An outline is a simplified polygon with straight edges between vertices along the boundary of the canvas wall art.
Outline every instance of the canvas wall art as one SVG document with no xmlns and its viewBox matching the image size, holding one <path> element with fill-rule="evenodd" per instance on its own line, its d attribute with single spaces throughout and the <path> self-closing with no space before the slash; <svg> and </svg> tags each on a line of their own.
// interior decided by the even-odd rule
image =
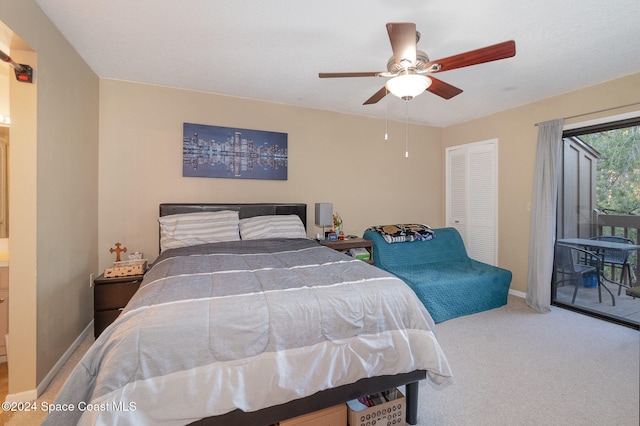
<svg viewBox="0 0 640 426">
<path fill-rule="evenodd" d="M 288 135 L 284 133 L 188 123 L 183 123 L 183 177 L 190 177 L 287 180 L 288 168 Z"/>
</svg>

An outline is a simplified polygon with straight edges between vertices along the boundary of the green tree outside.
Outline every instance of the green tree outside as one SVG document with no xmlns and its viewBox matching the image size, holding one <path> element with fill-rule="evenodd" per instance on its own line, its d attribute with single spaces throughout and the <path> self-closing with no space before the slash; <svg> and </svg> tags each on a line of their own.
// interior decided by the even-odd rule
<svg viewBox="0 0 640 426">
<path fill-rule="evenodd" d="M 597 181 L 596 185 L 598 209 L 605 214 L 630 215 L 640 215 L 640 125 L 579 136 L 582 140 L 596 149 L 601 155 L 598 164 Z"/>
</svg>

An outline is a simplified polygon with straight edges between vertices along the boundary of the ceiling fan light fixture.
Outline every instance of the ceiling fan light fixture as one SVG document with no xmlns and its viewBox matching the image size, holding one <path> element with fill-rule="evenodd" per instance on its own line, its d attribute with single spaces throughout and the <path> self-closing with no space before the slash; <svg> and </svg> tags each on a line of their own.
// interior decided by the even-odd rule
<svg viewBox="0 0 640 426">
<path fill-rule="evenodd" d="M 410 100 L 422 93 L 431 85 L 432 81 L 426 76 L 415 74 L 403 74 L 387 81 L 386 88 L 394 95 L 406 101 Z"/>
</svg>

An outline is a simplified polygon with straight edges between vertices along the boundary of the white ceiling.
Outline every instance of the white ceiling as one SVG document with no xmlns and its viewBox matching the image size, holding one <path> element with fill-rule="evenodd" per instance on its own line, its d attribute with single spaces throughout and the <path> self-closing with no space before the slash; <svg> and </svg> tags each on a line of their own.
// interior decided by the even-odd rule
<svg viewBox="0 0 640 426">
<path fill-rule="evenodd" d="M 427 92 L 409 101 L 409 121 L 434 126 L 447 126 L 624 76 L 640 72 L 640 0 L 343 0 L 305 1 L 283 0 L 35 0 L 99 77 L 188 89 L 373 117 L 405 120 L 404 102 L 390 95 L 375 105 L 363 106 L 363 102 L 384 85 L 386 79 L 376 77 L 362 78 L 318 79 L 318 72 L 383 71 L 392 53 L 385 25 L 389 22 L 415 22 L 422 37 L 417 47 L 434 60 L 512 39 L 516 42 L 516 57 L 441 73 L 436 77 L 465 91 L 449 101 Z"/>
</svg>

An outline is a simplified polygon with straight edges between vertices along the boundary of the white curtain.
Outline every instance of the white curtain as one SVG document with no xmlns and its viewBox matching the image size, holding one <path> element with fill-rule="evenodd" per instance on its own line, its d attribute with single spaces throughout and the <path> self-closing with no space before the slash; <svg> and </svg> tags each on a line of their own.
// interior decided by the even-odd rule
<svg viewBox="0 0 640 426">
<path fill-rule="evenodd" d="M 550 311 L 551 286 L 556 228 L 556 212 L 559 175 L 562 146 L 563 119 L 539 123 L 533 186 L 529 246 L 528 284 L 526 298 L 527 305 L 540 312 L 545 313 Z"/>
</svg>

